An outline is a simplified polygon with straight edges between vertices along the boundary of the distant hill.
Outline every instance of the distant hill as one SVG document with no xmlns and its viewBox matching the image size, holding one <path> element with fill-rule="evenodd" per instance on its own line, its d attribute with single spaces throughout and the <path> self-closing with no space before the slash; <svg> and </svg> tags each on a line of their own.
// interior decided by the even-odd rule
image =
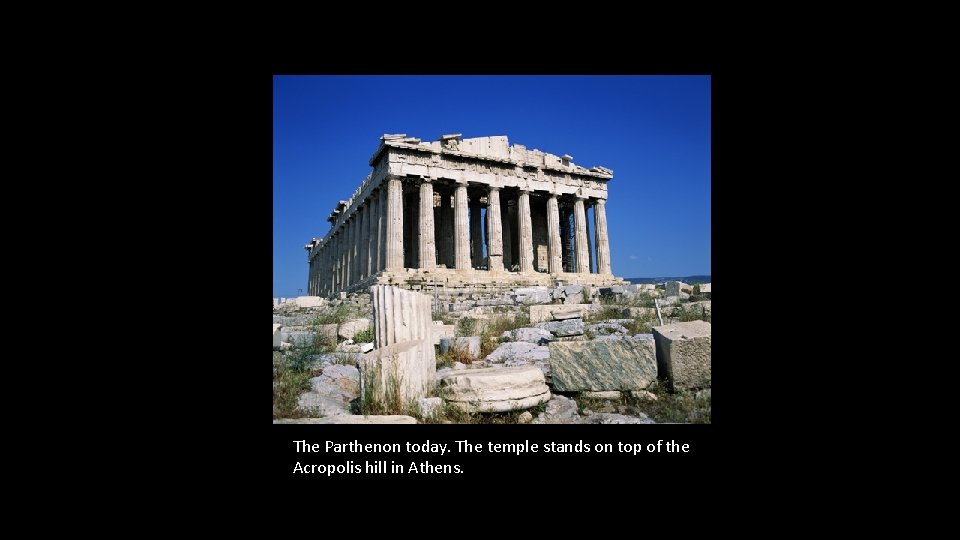
<svg viewBox="0 0 960 540">
<path fill-rule="evenodd" d="M 668 281 L 681 281 L 692 285 L 695 284 L 711 283 L 711 275 L 693 275 L 695 276 L 675 277 L 646 277 L 624 278 L 631 283 L 636 284 L 662 283 Z"/>
</svg>

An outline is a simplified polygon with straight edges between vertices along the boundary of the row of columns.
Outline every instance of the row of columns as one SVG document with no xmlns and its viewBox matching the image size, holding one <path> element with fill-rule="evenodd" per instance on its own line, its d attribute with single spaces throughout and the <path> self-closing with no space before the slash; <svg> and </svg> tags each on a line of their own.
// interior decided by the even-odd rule
<svg viewBox="0 0 960 540">
<path fill-rule="evenodd" d="M 317 255 L 310 261 L 309 294 L 327 296 L 343 290 L 384 270 L 400 270 L 404 268 L 404 211 L 401 178 L 390 177 L 342 223 L 322 244 Z M 449 204 L 449 195 L 442 195 L 439 213 L 441 237 L 436 239 L 434 217 L 434 191 L 432 179 L 425 178 L 419 184 L 419 217 L 416 235 L 419 268 L 430 269 L 435 268 L 438 246 L 442 264 L 466 271 L 482 264 L 481 205 L 468 206 L 467 183 L 457 183 L 453 196 L 453 209 Z M 556 194 L 550 194 L 547 203 L 548 272 L 553 273 L 568 271 L 590 273 L 591 255 L 588 243 L 584 198 L 576 198 L 573 206 L 573 237 L 568 239 L 568 225 L 561 215 Z M 513 234 L 504 234 L 500 187 L 488 186 L 486 219 L 487 233 L 487 268 L 491 271 L 504 271 L 504 254 L 512 251 Z M 518 224 L 518 262 L 520 273 L 534 272 L 533 228 L 530 205 L 530 191 L 521 189 L 517 198 L 516 217 Z M 609 246 L 604 199 L 594 199 L 597 268 L 598 274 L 611 274 Z M 564 265 L 564 249 L 570 249 L 567 255 L 576 265 Z M 443 259 L 452 253 L 451 259 Z"/>
</svg>

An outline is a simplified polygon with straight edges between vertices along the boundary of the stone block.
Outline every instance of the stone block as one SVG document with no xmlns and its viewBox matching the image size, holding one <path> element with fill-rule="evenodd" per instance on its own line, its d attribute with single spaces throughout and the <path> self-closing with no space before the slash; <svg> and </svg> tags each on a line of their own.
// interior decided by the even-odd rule
<svg viewBox="0 0 960 540">
<path fill-rule="evenodd" d="M 311 344 L 316 337 L 316 332 L 306 331 L 281 331 L 281 341 L 287 342 L 295 346 L 305 346 Z"/>
<path fill-rule="evenodd" d="M 621 400 L 622 395 L 620 391 L 586 391 L 579 394 L 582 397 L 590 399 L 618 400 Z"/>
<path fill-rule="evenodd" d="M 561 305 L 553 304 L 551 305 L 536 305 L 530 306 L 530 320 L 532 324 L 553 320 L 559 320 L 554 317 L 555 313 L 562 318 L 580 318 L 592 308 L 592 304 L 567 304 Z"/>
<path fill-rule="evenodd" d="M 577 391 L 638 390 L 644 389 L 657 378 L 657 367 L 656 350 L 653 342 L 646 340 L 621 339 L 606 341 L 582 341 L 554 342 L 549 345 L 553 388 L 557 391 Z"/>
<path fill-rule="evenodd" d="M 555 336 L 562 337 L 581 335 L 584 333 L 584 322 L 580 319 L 569 319 L 571 320 L 554 321 L 543 323 L 538 323 L 536 327 L 546 330 Z"/>
<path fill-rule="evenodd" d="M 274 424 L 417 424 L 418 422 L 414 417 L 405 415 L 371 415 L 367 416 L 359 415 L 339 415 L 330 417 L 318 418 L 284 419 L 278 419 L 273 421 Z"/>
<path fill-rule="evenodd" d="M 280 348 L 281 339 L 282 335 L 280 330 L 283 325 L 277 324 L 273 324 L 273 348 Z"/>
<path fill-rule="evenodd" d="M 692 286 L 686 283 L 679 281 L 667 281 L 665 285 L 665 296 L 680 296 L 681 292 L 692 293 Z"/>
<path fill-rule="evenodd" d="M 319 307 L 323 306 L 325 304 L 325 300 L 318 296 L 301 296 L 291 300 L 295 303 L 295 305 L 300 308 Z"/>
<path fill-rule="evenodd" d="M 532 424 L 575 424 L 579 422 L 580 418 L 576 401 L 561 395 L 554 395 L 545 408 L 545 412 L 538 415 Z"/>
<path fill-rule="evenodd" d="M 486 361 L 499 363 L 514 360 L 521 360 L 525 362 L 533 362 L 549 359 L 549 347 L 537 345 L 529 342 L 509 342 L 500 345 L 486 357 Z"/>
<path fill-rule="evenodd" d="M 442 323 L 439 325 L 433 325 L 433 345 L 439 345 L 442 338 L 453 338 L 455 335 L 455 331 L 456 325 L 445 325 L 440 321 L 435 321 Z"/>
<path fill-rule="evenodd" d="M 445 353 L 450 349 L 454 347 L 465 351 L 474 358 L 479 357 L 481 344 L 479 336 L 468 336 L 465 337 L 441 338 L 439 344 L 440 352 Z"/>
<path fill-rule="evenodd" d="M 541 328 L 521 328 L 506 332 L 511 340 L 517 342 L 527 342 L 537 344 L 544 344 L 552 340 L 553 336 L 549 331 Z"/>
<path fill-rule="evenodd" d="M 501 412 L 531 408 L 549 400 L 551 395 L 541 370 L 533 366 L 489 368 L 458 370 L 447 373 L 441 381 L 440 395 L 447 402 L 465 411 L 472 412 Z"/>
<path fill-rule="evenodd" d="M 338 333 L 338 337 L 345 339 L 353 339 L 356 334 L 371 327 L 371 320 L 364 318 L 362 319 L 353 319 L 342 323 L 339 328 Z"/>
<path fill-rule="evenodd" d="M 435 383 L 436 364 L 434 347 L 430 341 L 422 339 L 407 341 L 375 349 L 358 360 L 361 373 L 361 392 L 365 392 L 368 384 L 372 390 L 375 399 L 383 401 L 388 395 L 396 390 L 402 401 L 415 400 L 426 396 Z"/>
<path fill-rule="evenodd" d="M 418 403 L 422 417 L 427 418 L 432 417 L 439 413 L 443 404 L 442 398 L 438 397 L 433 397 L 425 398 L 427 397 L 418 399 Z"/>
<path fill-rule="evenodd" d="M 704 321 L 691 321 L 656 327 L 653 330 L 656 346 L 656 354 L 660 378 L 666 382 L 667 388 L 671 391 L 702 388 L 709 388 L 711 384 L 711 324 Z"/>
</svg>

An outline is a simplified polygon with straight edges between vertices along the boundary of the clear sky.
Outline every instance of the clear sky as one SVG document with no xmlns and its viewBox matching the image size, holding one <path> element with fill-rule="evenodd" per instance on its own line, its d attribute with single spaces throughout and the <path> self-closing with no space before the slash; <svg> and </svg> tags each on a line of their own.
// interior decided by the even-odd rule
<svg viewBox="0 0 960 540">
<path fill-rule="evenodd" d="M 304 244 L 329 232 L 327 217 L 339 199 L 347 199 L 371 170 L 368 162 L 384 133 L 402 133 L 428 141 L 449 133 L 462 133 L 464 138 L 506 135 L 510 142 L 557 155 L 571 154 L 575 164 L 589 168 L 599 164 L 615 171 L 608 185 L 607 215 L 613 273 L 622 278 L 711 274 L 711 104 L 709 76 L 278 76 L 274 78 L 274 296 L 306 295 L 308 266 Z"/>
</svg>

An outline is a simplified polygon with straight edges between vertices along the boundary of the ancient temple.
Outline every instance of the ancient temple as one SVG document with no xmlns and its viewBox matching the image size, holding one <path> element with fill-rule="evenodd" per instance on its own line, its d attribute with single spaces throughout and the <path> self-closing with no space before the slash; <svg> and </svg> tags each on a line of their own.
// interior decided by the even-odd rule
<svg viewBox="0 0 960 540">
<path fill-rule="evenodd" d="M 330 296 L 343 291 L 361 290 L 374 284 L 420 289 L 426 283 L 447 288 L 498 287 L 569 284 L 606 285 L 624 283 L 612 275 L 606 216 L 607 185 L 614 172 L 599 165 L 588 169 L 574 164 L 572 155 L 557 156 L 517 144 L 509 145 L 506 135 L 465 139 L 459 134 L 444 135 L 438 141 L 426 142 L 403 134 L 385 135 L 368 163 L 374 168 L 348 200 L 340 200 L 328 217 L 332 229 L 322 238 L 314 238 L 307 246 L 309 266 L 309 295 Z"/>
</svg>

